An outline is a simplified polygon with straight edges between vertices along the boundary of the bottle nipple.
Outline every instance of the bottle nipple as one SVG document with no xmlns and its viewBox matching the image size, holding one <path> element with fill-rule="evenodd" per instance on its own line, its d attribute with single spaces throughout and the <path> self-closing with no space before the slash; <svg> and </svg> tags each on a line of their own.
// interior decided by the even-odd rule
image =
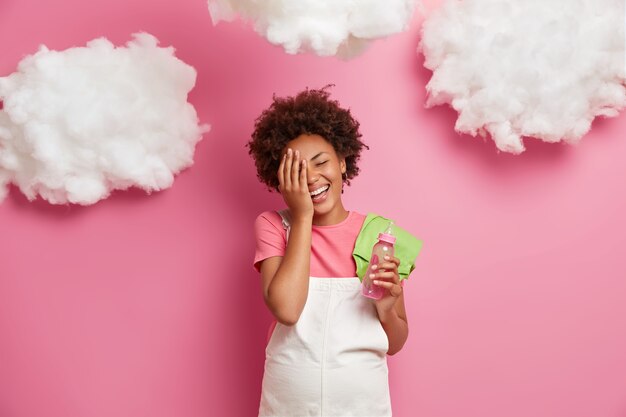
<svg viewBox="0 0 626 417">
<path fill-rule="evenodd" d="M 379 239 L 389 243 L 394 244 L 396 240 L 396 238 L 393 233 L 392 227 L 394 223 L 393 220 L 390 220 L 387 229 L 382 233 L 380 233 L 378 237 Z"/>
</svg>

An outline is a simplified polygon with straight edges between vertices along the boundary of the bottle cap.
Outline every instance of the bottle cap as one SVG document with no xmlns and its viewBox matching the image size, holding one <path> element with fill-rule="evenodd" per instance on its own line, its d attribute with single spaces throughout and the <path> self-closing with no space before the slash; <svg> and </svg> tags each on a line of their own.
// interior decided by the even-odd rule
<svg viewBox="0 0 626 417">
<path fill-rule="evenodd" d="M 395 244 L 396 238 L 393 234 L 392 228 L 393 224 L 393 220 L 390 220 L 389 224 L 387 228 L 384 233 L 379 233 L 378 238 L 378 239 L 386 242 L 391 244 Z"/>
</svg>

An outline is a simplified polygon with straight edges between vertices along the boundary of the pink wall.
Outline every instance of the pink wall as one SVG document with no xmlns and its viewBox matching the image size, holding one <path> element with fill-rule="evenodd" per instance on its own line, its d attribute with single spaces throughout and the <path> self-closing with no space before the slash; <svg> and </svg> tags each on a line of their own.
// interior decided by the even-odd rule
<svg viewBox="0 0 626 417">
<path fill-rule="evenodd" d="M 103 35 L 120 44 L 136 31 L 145 30 L 178 49 L 177 55 L 198 70 L 198 83 L 190 98 L 202 121 L 214 125 L 197 148 L 195 166 L 178 176 L 172 189 L 147 197 L 140 191 L 120 192 L 92 207 L 52 206 L 42 202 L 29 203 L 14 187 L 0 210 L 0 417 L 256 416 L 263 365 L 263 348 L 270 317 L 261 300 L 259 280 L 251 265 L 253 250 L 252 221 L 260 211 L 281 207 L 281 197 L 268 194 L 256 180 L 253 164 L 244 147 L 256 117 L 274 94 L 292 94 L 303 88 L 335 83 L 334 95 L 360 119 L 365 140 L 372 148 L 362 157 L 362 172 L 345 195 L 346 207 L 363 212 L 376 211 L 389 216 L 424 240 L 425 246 L 405 292 L 411 330 L 405 349 L 390 359 L 393 405 L 397 417 L 617 417 L 626 415 L 626 139 L 626 116 L 598 122 L 578 147 L 527 142 L 528 151 L 520 156 L 495 153 L 493 143 L 454 134 L 455 113 L 447 108 L 424 109 L 424 86 L 430 76 L 415 53 L 419 24 L 417 18 L 408 32 L 375 44 L 362 57 L 349 62 L 306 56 L 288 56 L 239 23 L 211 26 L 204 0 L 161 2 L 141 0 L 60 1 L 6 0 L 0 2 L 0 76 L 9 74 L 23 55 L 34 52 L 40 42 L 61 50 Z M 392 166 L 393 178 L 379 177 Z M 229 234 L 225 240 L 216 241 L 216 232 Z"/>
</svg>

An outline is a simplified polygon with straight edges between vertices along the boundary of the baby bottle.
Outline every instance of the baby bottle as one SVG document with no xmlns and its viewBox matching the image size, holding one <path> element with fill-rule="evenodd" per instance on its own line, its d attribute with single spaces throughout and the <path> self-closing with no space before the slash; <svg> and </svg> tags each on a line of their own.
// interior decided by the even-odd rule
<svg viewBox="0 0 626 417">
<path fill-rule="evenodd" d="M 384 262 L 384 256 L 388 255 L 390 257 L 394 257 L 394 245 L 396 238 L 392 232 L 393 221 L 390 221 L 388 226 L 384 233 L 379 233 L 378 238 L 378 242 L 373 246 L 372 253 L 367 270 L 362 282 L 362 294 L 367 297 L 378 300 L 382 298 L 386 290 L 384 287 L 374 285 L 369 275 L 374 272 L 371 270 L 372 265 L 376 265 L 380 262 Z"/>
</svg>

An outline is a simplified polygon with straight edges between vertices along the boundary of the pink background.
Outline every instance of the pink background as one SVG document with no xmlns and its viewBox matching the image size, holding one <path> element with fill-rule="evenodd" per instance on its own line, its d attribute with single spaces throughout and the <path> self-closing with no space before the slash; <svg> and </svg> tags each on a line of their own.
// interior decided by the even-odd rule
<svg viewBox="0 0 626 417">
<path fill-rule="evenodd" d="M 362 57 L 348 62 L 306 55 L 292 56 L 269 44 L 240 22 L 212 27 L 204 0 L 162 1 L 4 0 L 0 2 L 0 76 L 13 72 L 19 60 L 42 44 L 62 50 L 102 35 L 121 45 L 134 31 L 146 30 L 177 49 L 177 56 L 198 69 L 198 82 L 190 97 L 202 121 L 214 126 L 197 147 L 194 166 L 178 176 L 172 189 L 149 196 L 140 191 L 119 192 L 92 207 L 53 206 L 41 201 L 30 203 L 14 188 L 0 210 L 0 417 L 253 416 L 258 408 L 266 332 L 271 319 L 261 299 L 259 278 L 252 268 L 253 245 L 252 222 L 260 211 L 282 207 L 280 195 L 270 194 L 256 181 L 254 166 L 245 149 L 256 115 L 270 103 L 272 93 L 292 94 L 302 89 L 336 83 L 333 93 L 361 122 L 365 141 L 372 148 L 362 156 L 362 173 L 344 195 L 347 208 L 365 213 L 373 211 L 390 216 L 426 243 L 405 291 L 411 331 L 404 349 L 389 360 L 395 417 L 626 417 L 626 139 L 626 116 L 597 122 L 578 147 L 527 141 L 528 151 L 520 156 L 497 153 L 493 143 L 454 134 L 455 113 L 447 108 L 424 109 L 424 87 L 430 75 L 416 54 L 420 21 L 416 15 L 409 32 L 375 43 Z"/>
</svg>

